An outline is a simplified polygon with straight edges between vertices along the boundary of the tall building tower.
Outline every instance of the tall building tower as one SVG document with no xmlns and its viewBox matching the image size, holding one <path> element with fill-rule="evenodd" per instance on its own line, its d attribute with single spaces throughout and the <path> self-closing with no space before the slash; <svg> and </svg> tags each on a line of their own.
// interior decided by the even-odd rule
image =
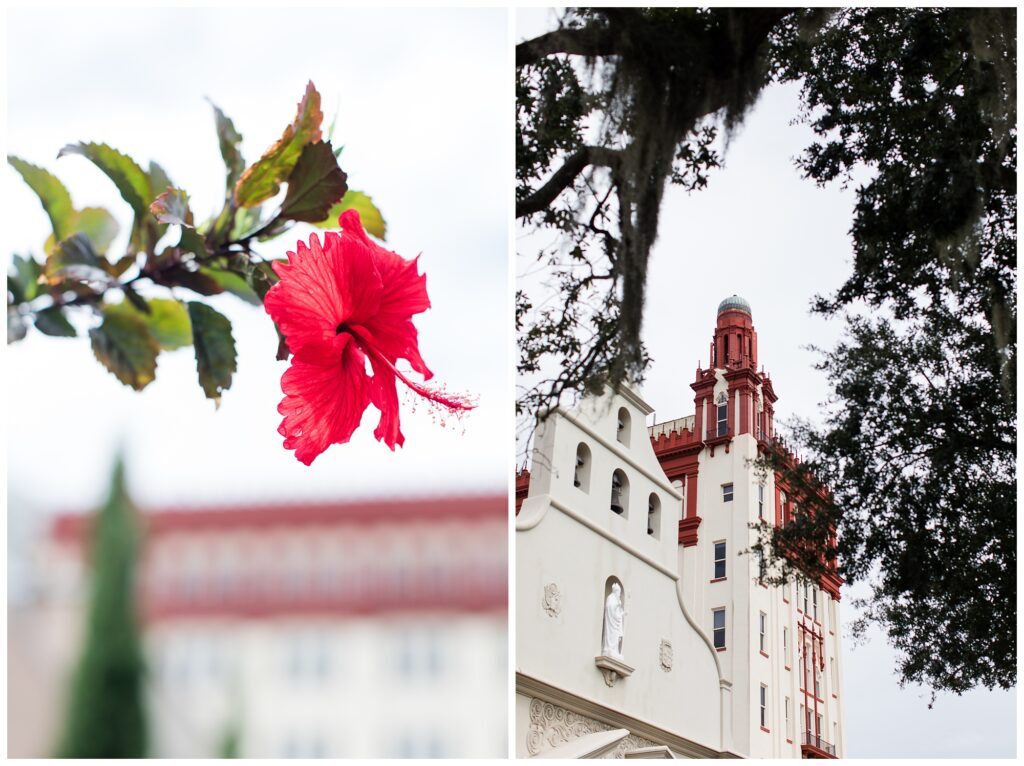
<svg viewBox="0 0 1024 766">
<path fill-rule="evenodd" d="M 694 383 L 694 415 L 653 425 L 648 429 L 661 467 L 684 497 L 678 537 L 679 570 L 685 604 L 712 637 L 725 676 L 732 684 L 733 743 L 736 750 L 752 757 L 842 757 L 844 750 L 839 621 L 840 578 L 833 573 L 814 583 L 806 579 L 783 586 L 768 586 L 759 581 L 765 564 L 748 551 L 758 535 L 752 523 L 786 524 L 793 509 L 782 476 L 761 474 L 752 463 L 775 437 L 774 405 L 778 398 L 767 373 L 758 370 L 758 344 L 749 303 L 735 295 L 720 302 L 706 370 L 698 367 Z"/>
</svg>

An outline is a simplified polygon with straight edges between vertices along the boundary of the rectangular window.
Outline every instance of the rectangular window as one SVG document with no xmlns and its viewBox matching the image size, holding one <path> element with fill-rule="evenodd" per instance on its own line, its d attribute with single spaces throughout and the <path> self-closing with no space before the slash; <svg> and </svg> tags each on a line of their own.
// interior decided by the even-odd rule
<svg viewBox="0 0 1024 766">
<path fill-rule="evenodd" d="M 767 616 L 765 612 L 760 612 L 759 617 L 759 647 L 761 652 L 767 652 L 766 634 L 767 630 Z"/>
<path fill-rule="evenodd" d="M 758 489 L 758 516 L 759 520 L 764 520 L 764 484 L 759 484 Z"/>
<path fill-rule="evenodd" d="M 734 493 L 734 486 L 732 483 L 722 484 L 722 492 L 723 502 L 732 502 Z"/>
<path fill-rule="evenodd" d="M 813 619 L 817 622 L 819 617 L 818 610 L 819 597 L 818 588 L 815 586 L 812 593 L 813 599 Z"/>
<path fill-rule="evenodd" d="M 811 710 L 807 709 L 803 716 L 805 724 L 805 729 L 809 736 L 812 731 L 811 716 Z M 801 706 L 803 710 L 804 706 Z"/>
<path fill-rule="evenodd" d="M 792 739 L 791 701 L 787 696 L 784 701 L 785 729 L 787 738 Z"/>
<path fill-rule="evenodd" d="M 782 524 L 785 525 L 788 523 L 788 519 L 787 500 L 786 496 L 784 492 L 780 492 L 780 503 Z"/>
<path fill-rule="evenodd" d="M 830 675 L 832 690 L 833 695 L 838 693 L 838 681 L 836 672 L 835 659 L 830 657 Z"/>
<path fill-rule="evenodd" d="M 763 683 L 760 687 L 760 718 L 761 726 L 767 728 L 768 726 L 767 701 L 767 688 Z"/>
<path fill-rule="evenodd" d="M 816 714 L 816 724 L 815 735 L 821 738 L 822 728 L 821 730 L 822 724 L 822 714 Z"/>
<path fill-rule="evenodd" d="M 820 680 L 821 674 L 818 666 L 816 662 L 814 670 L 814 692 L 815 696 L 819 698 L 821 697 Z"/>
<path fill-rule="evenodd" d="M 726 541 L 714 542 L 714 579 L 726 578 Z"/>
<path fill-rule="evenodd" d="M 763 580 L 766 572 L 765 558 L 762 550 L 757 550 L 758 583 L 763 584 Z"/>
<path fill-rule="evenodd" d="M 716 649 L 724 649 L 726 645 L 725 620 L 726 614 L 724 608 L 713 610 L 713 642 Z"/>
<path fill-rule="evenodd" d="M 726 436 L 728 432 L 728 407 L 727 403 L 717 405 L 717 431 L 716 436 L 721 437 Z"/>
<path fill-rule="evenodd" d="M 804 581 L 803 586 L 803 611 L 806 615 L 809 611 L 808 609 L 809 603 L 809 583 L 806 581 Z"/>
<path fill-rule="evenodd" d="M 830 599 L 828 602 L 828 606 L 830 629 L 834 634 L 836 630 L 836 606 L 835 601 Z"/>
<path fill-rule="evenodd" d="M 783 653 L 784 661 L 786 665 L 790 665 L 789 656 L 788 631 L 788 627 L 783 627 L 782 639 L 783 645 Z"/>
</svg>

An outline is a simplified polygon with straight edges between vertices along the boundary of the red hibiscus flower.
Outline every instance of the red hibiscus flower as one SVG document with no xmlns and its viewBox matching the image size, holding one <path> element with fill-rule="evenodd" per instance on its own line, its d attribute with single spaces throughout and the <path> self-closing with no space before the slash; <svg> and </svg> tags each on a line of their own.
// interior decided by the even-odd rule
<svg viewBox="0 0 1024 766">
<path fill-rule="evenodd" d="M 277 408 L 284 418 L 279 428 L 286 449 L 294 449 L 297 459 L 308 465 L 331 444 L 347 442 L 360 423 L 363 412 L 371 402 L 381 414 L 374 436 L 392 449 L 405 443 L 400 428 L 396 379 L 442 409 L 458 414 L 475 406 L 467 397 L 453 395 L 413 382 L 395 366 L 400 357 L 427 381 L 433 376 L 419 354 L 417 332 L 410 318 L 430 307 L 423 275 L 418 273 L 416 260 L 410 261 L 377 245 L 366 235 L 357 212 L 349 209 L 340 216 L 341 233 L 326 232 L 323 245 L 313 233 L 308 247 L 301 240 L 287 262 L 272 264 L 280 279 L 265 296 L 264 306 L 286 339 L 294 360 L 280 381 L 285 396 Z"/>
</svg>

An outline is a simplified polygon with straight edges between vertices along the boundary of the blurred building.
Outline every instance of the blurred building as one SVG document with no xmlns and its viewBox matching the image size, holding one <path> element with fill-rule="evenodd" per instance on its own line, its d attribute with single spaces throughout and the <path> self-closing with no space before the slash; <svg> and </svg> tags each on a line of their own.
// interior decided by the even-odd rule
<svg viewBox="0 0 1024 766">
<path fill-rule="evenodd" d="M 149 667 L 148 692 L 153 755 L 161 757 L 212 757 L 221 752 L 234 731 L 242 757 L 504 757 L 507 752 L 507 497 L 496 496 L 156 511 L 143 513 L 144 543 L 139 592 Z M 25 692 L 37 700 L 30 716 L 19 716 L 9 704 L 9 755 L 49 755 L 62 713 L 68 674 L 77 659 L 88 584 L 87 539 L 89 517 L 65 514 L 56 519 L 35 560 L 40 586 L 33 604 L 9 612 L 9 700 Z"/>
</svg>

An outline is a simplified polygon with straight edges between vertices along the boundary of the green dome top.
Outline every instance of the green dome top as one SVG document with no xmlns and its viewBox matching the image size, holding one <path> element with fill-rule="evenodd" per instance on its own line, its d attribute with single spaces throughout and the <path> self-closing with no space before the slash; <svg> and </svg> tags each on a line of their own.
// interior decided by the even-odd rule
<svg viewBox="0 0 1024 766">
<path fill-rule="evenodd" d="M 728 310 L 740 310 L 752 315 L 750 304 L 744 299 L 735 294 L 721 301 L 718 308 L 718 315 Z"/>
</svg>

